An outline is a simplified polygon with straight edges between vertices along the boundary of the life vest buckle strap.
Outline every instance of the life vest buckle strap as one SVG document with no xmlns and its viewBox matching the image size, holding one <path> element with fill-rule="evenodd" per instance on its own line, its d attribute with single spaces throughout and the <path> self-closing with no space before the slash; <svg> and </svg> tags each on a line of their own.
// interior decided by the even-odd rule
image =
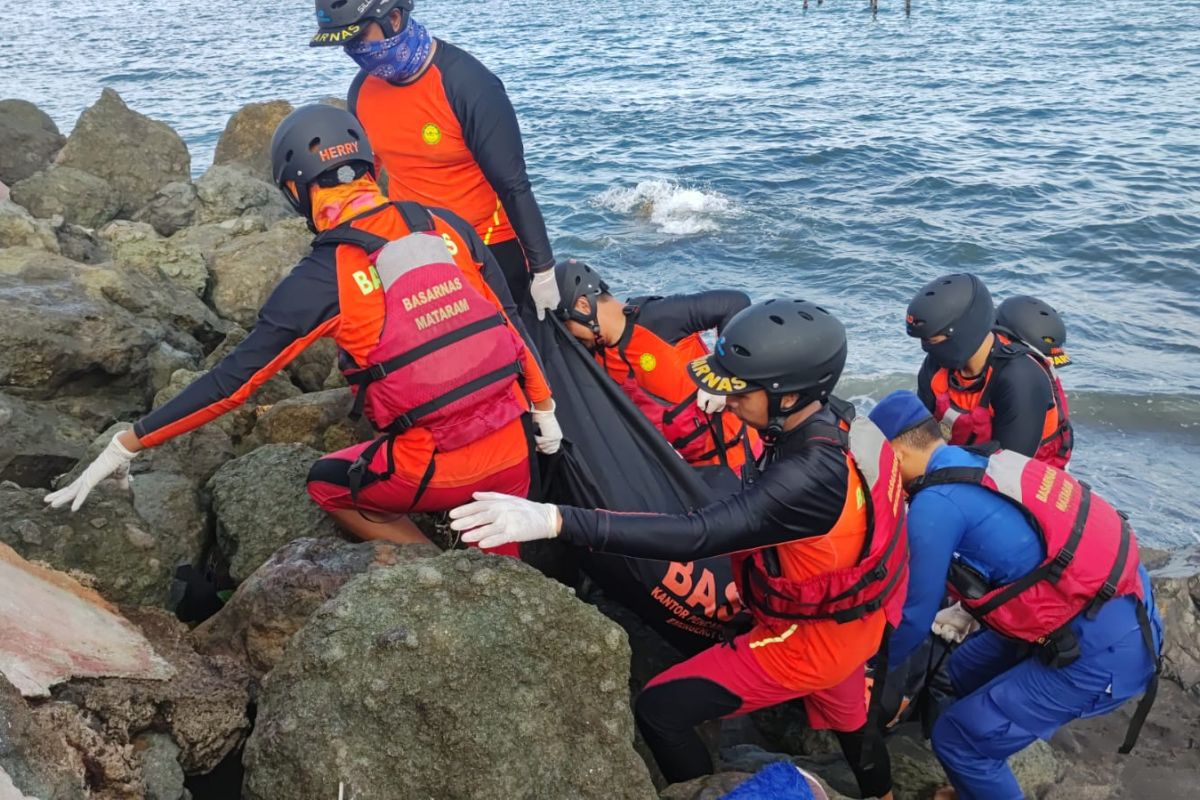
<svg viewBox="0 0 1200 800">
<path fill-rule="evenodd" d="M 1103 606 L 1116 595 L 1117 587 L 1110 582 L 1106 582 L 1101 588 L 1094 599 L 1089 605 L 1086 614 L 1087 619 L 1094 620 Z"/>
<path fill-rule="evenodd" d="M 1074 558 L 1074 552 L 1064 548 L 1058 552 L 1053 560 L 1047 567 L 1047 579 L 1052 583 L 1057 583 L 1061 578 L 1063 574 Z"/>
<path fill-rule="evenodd" d="M 414 427 L 416 420 L 407 412 L 398 416 L 391 422 L 387 428 L 388 433 L 396 435 L 402 435 Z"/>
</svg>

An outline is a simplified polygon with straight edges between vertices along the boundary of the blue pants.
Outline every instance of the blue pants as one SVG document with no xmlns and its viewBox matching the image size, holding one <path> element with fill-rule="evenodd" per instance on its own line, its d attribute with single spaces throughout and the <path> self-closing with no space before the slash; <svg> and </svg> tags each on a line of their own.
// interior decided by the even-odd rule
<svg viewBox="0 0 1200 800">
<path fill-rule="evenodd" d="M 949 673 L 959 698 L 939 718 L 932 732 L 932 746 L 961 800 L 1021 800 L 1024 795 L 1006 760 L 1038 739 L 1047 739 L 1060 727 L 1071 720 L 1107 713 L 1142 692 L 1154 671 L 1153 661 L 1136 629 L 1106 647 L 1084 652 L 1077 661 L 1064 668 L 1049 668 L 1034 657 L 1021 659 L 1015 643 L 986 630 L 969 637 L 950 657 Z"/>
</svg>

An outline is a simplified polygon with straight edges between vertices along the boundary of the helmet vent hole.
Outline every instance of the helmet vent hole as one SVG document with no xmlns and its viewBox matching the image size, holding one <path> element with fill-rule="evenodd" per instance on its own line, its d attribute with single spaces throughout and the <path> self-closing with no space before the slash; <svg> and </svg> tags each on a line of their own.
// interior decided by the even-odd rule
<svg viewBox="0 0 1200 800">
<path fill-rule="evenodd" d="M 935 291 L 929 291 L 925 293 L 925 297 L 930 297 L 935 295 Z"/>
<path fill-rule="evenodd" d="M 775 302 L 775 299 L 772 299 L 765 301 L 763 305 L 770 305 Z"/>
<path fill-rule="evenodd" d="M 769 318 L 771 321 L 778 325 L 784 325 L 784 320 L 780 317 L 776 315 L 770 315 Z"/>
<path fill-rule="evenodd" d="M 353 129 L 347 129 L 347 132 L 350 137 L 356 141 L 360 139 L 359 133 Z"/>
<path fill-rule="evenodd" d="M 814 321 L 813 315 L 805 311 L 801 311 L 797 313 L 803 318 L 808 321 Z"/>
<path fill-rule="evenodd" d="M 286 164 L 292 161 L 294 154 L 294 150 L 288 150 L 285 155 L 284 159 Z"/>
<path fill-rule="evenodd" d="M 339 9 L 347 4 L 348 0 L 335 0 L 331 6 L 334 9 Z"/>
<path fill-rule="evenodd" d="M 819 306 L 814 306 L 815 310 L 823 314 L 828 315 L 829 315 L 829 312 L 825 309 Z"/>
<path fill-rule="evenodd" d="M 731 346 L 732 351 L 740 356 L 745 357 L 750 357 L 751 355 L 750 351 L 743 346 L 735 344 Z"/>
<path fill-rule="evenodd" d="M 1039 312 L 1041 316 L 1049 316 L 1049 313 L 1043 310 Z"/>
<path fill-rule="evenodd" d="M 319 149 L 321 141 L 322 140 L 318 137 L 312 139 L 309 143 L 309 148 L 310 152 L 315 152 Z"/>
</svg>

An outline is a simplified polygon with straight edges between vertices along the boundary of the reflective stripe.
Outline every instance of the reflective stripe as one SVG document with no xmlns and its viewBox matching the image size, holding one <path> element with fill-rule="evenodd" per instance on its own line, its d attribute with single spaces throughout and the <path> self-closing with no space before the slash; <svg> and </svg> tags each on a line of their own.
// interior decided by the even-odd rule
<svg viewBox="0 0 1200 800">
<path fill-rule="evenodd" d="M 798 628 L 798 624 L 794 624 L 781 634 L 776 636 L 749 643 L 751 648 L 757 648 L 772 644 L 782 643 L 795 633 Z"/>
</svg>

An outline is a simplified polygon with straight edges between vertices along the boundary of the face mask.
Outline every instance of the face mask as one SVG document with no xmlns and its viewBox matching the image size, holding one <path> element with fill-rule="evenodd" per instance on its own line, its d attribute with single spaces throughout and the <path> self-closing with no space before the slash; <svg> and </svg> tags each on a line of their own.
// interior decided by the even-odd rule
<svg viewBox="0 0 1200 800">
<path fill-rule="evenodd" d="M 312 190 L 312 201 L 313 223 L 318 231 L 327 230 L 358 214 L 389 202 L 380 192 L 378 186 L 370 175 L 364 175 L 350 183 L 329 187 L 316 186 Z"/>
<path fill-rule="evenodd" d="M 406 27 L 393 37 L 377 41 L 355 42 L 345 46 L 345 51 L 360 67 L 375 77 L 394 82 L 401 82 L 416 76 L 425 63 L 432 47 L 432 40 L 425 27 L 410 17 Z"/>
<path fill-rule="evenodd" d="M 930 355 L 934 362 L 941 367 L 954 370 L 959 370 L 965 367 L 979 345 L 970 346 L 970 342 L 952 337 L 934 345 L 925 340 L 921 340 L 921 346 L 923 351 Z"/>
</svg>

